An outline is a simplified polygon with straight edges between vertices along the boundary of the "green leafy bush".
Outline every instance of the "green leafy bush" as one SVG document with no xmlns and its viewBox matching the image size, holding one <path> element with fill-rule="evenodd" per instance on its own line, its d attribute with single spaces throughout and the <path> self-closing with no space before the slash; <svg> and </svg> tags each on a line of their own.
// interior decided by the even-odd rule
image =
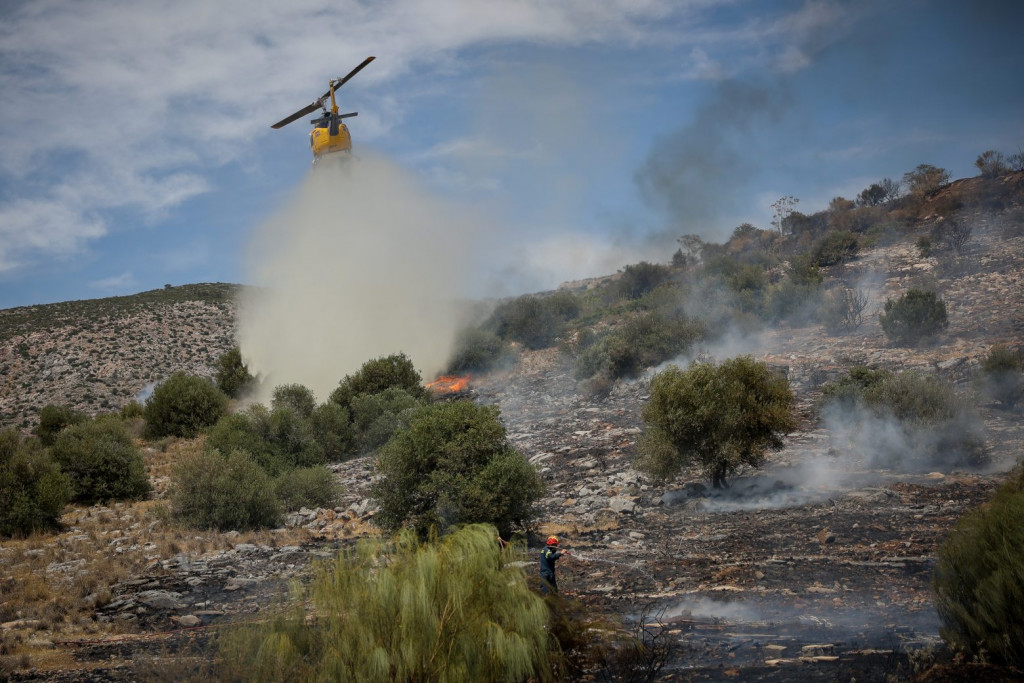
<svg viewBox="0 0 1024 683">
<path fill-rule="evenodd" d="M 311 592 L 316 621 L 306 620 L 299 597 L 294 610 L 262 624 L 232 630 L 222 640 L 220 670 L 225 680 L 298 681 L 324 680 L 355 681 L 505 681 L 549 680 L 551 676 L 547 609 L 543 600 L 529 590 L 522 570 L 511 565 L 495 541 L 495 528 L 476 524 L 432 543 L 420 543 L 413 534 L 405 532 L 392 539 L 367 539 L 339 555 L 334 563 L 319 568 Z"/>
<path fill-rule="evenodd" d="M 140 418 L 144 420 L 145 411 L 143 405 L 137 401 L 134 400 L 123 406 L 120 412 L 120 417 L 124 420 L 133 420 L 137 418 Z"/>
<path fill-rule="evenodd" d="M 943 624 L 941 634 L 949 646 L 968 655 L 1019 669 L 1024 668 L 1024 524 L 1024 470 L 1018 469 L 998 491 L 991 503 L 968 512 L 958 523 L 939 550 L 933 580 L 937 611 Z"/>
<path fill-rule="evenodd" d="M 124 422 L 115 416 L 106 416 L 70 427 L 59 434 L 51 449 L 51 455 L 73 482 L 74 500 L 86 504 L 115 500 L 135 500 L 143 498 L 150 492 L 151 488 L 141 452 Z"/>
<path fill-rule="evenodd" d="M 318 443 L 313 425 L 290 408 L 282 407 L 271 410 L 260 404 L 254 404 L 244 411 L 222 418 L 210 432 L 207 441 L 208 446 L 225 455 L 238 451 L 246 453 L 256 463 L 272 476 L 295 467 L 306 467 L 326 462 L 326 453 L 322 444 Z"/>
<path fill-rule="evenodd" d="M 248 389 L 254 385 L 256 380 L 249 371 L 242 358 L 239 347 L 237 346 L 222 354 L 216 361 L 216 371 L 214 380 L 218 388 L 226 395 L 233 398 L 237 398 Z"/>
<path fill-rule="evenodd" d="M 726 477 L 742 465 L 757 466 L 762 465 L 767 450 L 781 448 L 783 435 L 795 428 L 794 399 L 787 380 L 774 374 L 765 364 L 744 356 L 725 361 L 720 365 L 709 363 L 694 363 L 687 370 L 671 367 L 656 376 L 652 381 L 650 399 L 643 409 L 644 430 L 639 442 L 635 467 L 659 479 L 672 479 L 688 464 L 699 464 L 716 488 L 727 486 Z"/>
<path fill-rule="evenodd" d="M 947 313 L 945 303 L 937 297 L 936 292 L 916 289 L 911 289 L 898 299 L 887 299 L 883 310 L 879 315 L 879 322 L 884 332 L 893 342 L 903 345 L 913 345 L 925 338 L 938 334 L 948 326 Z"/>
<path fill-rule="evenodd" d="M 1012 350 L 1002 346 L 995 346 L 990 351 L 988 355 L 982 362 L 982 390 L 986 396 L 1001 403 L 1005 408 L 1014 408 L 1024 397 L 1024 351 L 1020 348 Z"/>
<path fill-rule="evenodd" d="M 23 441 L 16 429 L 10 428 L 0 432 L 0 536 L 25 536 L 37 531 L 43 531 L 57 528 L 60 514 L 71 498 L 71 482 L 39 442 Z"/>
<path fill-rule="evenodd" d="M 69 406 L 49 404 L 43 407 L 40 413 L 38 426 L 34 431 L 44 446 L 52 446 L 60 432 L 66 428 L 89 420 L 86 414 Z"/>
<path fill-rule="evenodd" d="M 271 405 L 272 409 L 285 408 L 290 408 L 302 418 L 309 418 L 316 407 L 316 400 L 312 391 L 301 384 L 287 384 L 276 387 L 273 392 Z"/>
<path fill-rule="evenodd" d="M 813 261 L 820 266 L 828 266 L 845 262 L 855 257 L 859 249 L 858 236 L 848 231 L 830 231 L 820 238 L 813 247 Z"/>
<path fill-rule="evenodd" d="M 145 404 L 146 433 L 148 438 L 157 438 L 166 436 L 193 437 L 203 428 L 214 425 L 226 411 L 227 397 L 208 380 L 181 372 L 177 372 L 157 387 Z"/>
<path fill-rule="evenodd" d="M 414 396 L 421 397 L 426 395 L 421 376 L 407 356 L 401 353 L 366 361 L 356 373 L 345 377 L 331 395 L 330 400 L 350 411 L 352 401 L 358 396 L 378 393 L 392 387 L 402 389 Z"/>
<path fill-rule="evenodd" d="M 358 396 L 352 401 L 352 423 L 357 437 L 357 444 L 360 451 L 367 452 L 377 448 L 386 443 L 396 431 L 407 426 L 411 415 L 424 403 L 424 399 L 418 398 L 401 388 L 393 387 L 381 392 Z"/>
<path fill-rule="evenodd" d="M 681 354 L 690 348 L 693 343 L 704 335 L 705 330 L 701 322 L 681 316 L 667 316 L 653 311 L 630 316 L 617 327 L 607 333 L 581 352 L 576 361 L 575 375 L 577 379 L 585 379 L 597 376 L 612 379 L 637 376 L 647 369 Z"/>
<path fill-rule="evenodd" d="M 477 327 L 470 327 L 462 330 L 458 335 L 455 342 L 455 348 L 447 365 L 446 374 L 461 374 L 469 372 L 484 372 L 511 362 L 513 358 L 512 352 L 508 345 L 493 332 Z"/>
<path fill-rule="evenodd" d="M 314 439 L 323 449 L 325 462 L 341 462 L 356 453 L 356 436 L 352 426 L 349 412 L 335 403 L 329 401 L 315 408 L 309 420 Z"/>
<path fill-rule="evenodd" d="M 391 532 L 407 525 L 425 537 L 434 529 L 445 530 L 455 525 L 482 522 L 495 524 L 503 535 L 510 534 L 513 525 L 524 526 L 533 516 L 533 504 L 544 489 L 536 471 L 508 442 L 496 408 L 492 406 L 479 406 L 469 401 L 452 401 L 425 406 L 412 416 L 408 427 L 398 431 L 376 456 L 375 469 L 382 477 L 371 487 L 371 495 L 382 506 L 374 521 Z"/>
<path fill-rule="evenodd" d="M 205 451 L 187 456 L 176 465 L 173 471 L 170 495 L 172 517 L 185 525 L 203 529 L 240 530 L 276 527 L 282 520 L 282 507 L 275 493 L 273 482 L 264 469 L 243 452 L 235 451 L 226 456 L 214 451 Z"/>
<path fill-rule="evenodd" d="M 290 511 L 302 508 L 330 508 L 334 506 L 341 491 L 333 473 L 321 466 L 317 467 L 297 468 L 286 471 L 277 477 L 273 482 L 274 492 L 284 509 Z"/>
</svg>

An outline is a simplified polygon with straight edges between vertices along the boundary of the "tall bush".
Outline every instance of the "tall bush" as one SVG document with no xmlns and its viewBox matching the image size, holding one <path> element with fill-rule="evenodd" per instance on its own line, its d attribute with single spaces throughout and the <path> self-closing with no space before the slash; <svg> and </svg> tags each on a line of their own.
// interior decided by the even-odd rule
<svg viewBox="0 0 1024 683">
<path fill-rule="evenodd" d="M 38 426 L 34 431 L 44 446 L 52 446 L 60 432 L 66 428 L 87 421 L 89 417 L 84 413 L 66 405 L 55 405 L 51 404 L 43 407 L 40 413 Z"/>
<path fill-rule="evenodd" d="M 742 465 L 761 466 L 768 450 L 782 448 L 782 435 L 795 428 L 794 397 L 787 380 L 774 374 L 765 364 L 746 356 L 728 360 L 719 365 L 704 362 L 692 364 L 687 370 L 671 367 L 655 376 L 651 384 L 650 399 L 643 409 L 644 432 L 641 436 L 635 467 L 660 479 L 672 479 L 688 464 L 699 465 L 717 488 L 728 486 L 726 478 Z"/>
<path fill-rule="evenodd" d="M 216 362 L 216 371 L 214 380 L 218 388 L 226 395 L 233 398 L 237 398 L 248 389 L 255 384 L 256 380 L 249 371 L 241 356 L 240 350 L 237 346 L 220 355 Z"/>
<path fill-rule="evenodd" d="M 51 449 L 51 455 L 73 482 L 74 500 L 86 504 L 115 500 L 135 500 L 143 498 L 150 492 L 151 488 L 141 451 L 135 443 L 132 435 L 125 423 L 117 417 L 107 416 L 73 426 L 60 433 Z"/>
<path fill-rule="evenodd" d="M 911 289 L 897 299 L 887 299 L 883 310 L 879 315 L 879 322 L 883 330 L 890 340 L 901 345 L 913 345 L 926 338 L 937 334 L 949 327 L 945 303 L 932 291 Z"/>
<path fill-rule="evenodd" d="M 392 540 L 367 539 L 318 570 L 312 590 L 312 602 L 317 615 L 316 623 L 306 620 L 301 609 L 276 617 L 261 625 L 242 627 L 222 639 L 220 669 L 224 679 L 274 681 L 325 680 L 378 682 L 403 681 L 548 681 L 551 677 L 547 608 L 542 600 L 528 589 L 522 570 L 509 564 L 495 540 L 495 528 L 476 524 L 433 543 L 420 543 L 412 532 L 401 533 Z"/>
<path fill-rule="evenodd" d="M 468 372 L 485 372 L 510 361 L 514 358 L 508 345 L 492 331 L 475 327 L 471 327 L 463 330 L 457 335 L 453 352 L 447 364 L 447 374 L 460 374 Z"/>
<path fill-rule="evenodd" d="M 0 432 L 0 536 L 24 536 L 36 531 L 42 531 L 57 528 L 60 514 L 71 498 L 71 482 L 44 448 L 37 442 L 24 442 L 16 429 L 10 428 Z"/>
<path fill-rule="evenodd" d="M 960 520 L 939 550 L 933 580 L 937 610 L 942 622 L 941 635 L 953 649 L 1003 665 L 1024 669 L 1024 524 L 1024 470 L 1018 469 L 1000 489 L 990 503 L 969 512 Z"/>
<path fill-rule="evenodd" d="M 187 456 L 176 465 L 173 471 L 170 498 L 172 515 L 183 524 L 202 529 L 239 530 L 275 527 L 281 523 L 282 507 L 275 493 L 273 483 L 265 471 L 245 453 L 236 450 L 226 456 L 214 451 L 205 451 Z"/>
<path fill-rule="evenodd" d="M 413 415 L 407 428 L 398 431 L 378 453 L 374 468 L 382 476 L 371 488 L 371 495 L 382 506 L 374 521 L 391 532 L 407 525 L 425 537 L 434 529 L 445 530 L 454 525 L 483 522 L 494 524 L 504 534 L 510 533 L 514 525 L 524 526 L 533 516 L 533 503 L 540 497 L 543 487 L 537 472 L 508 442 L 496 408 L 492 406 L 478 406 L 468 400 L 430 404 Z"/>
<path fill-rule="evenodd" d="M 157 386 L 145 405 L 146 435 L 152 439 L 165 436 L 193 437 L 203 428 L 214 425 L 225 412 L 227 405 L 227 397 L 208 380 L 181 372 L 176 372 L 164 382 Z"/>
</svg>

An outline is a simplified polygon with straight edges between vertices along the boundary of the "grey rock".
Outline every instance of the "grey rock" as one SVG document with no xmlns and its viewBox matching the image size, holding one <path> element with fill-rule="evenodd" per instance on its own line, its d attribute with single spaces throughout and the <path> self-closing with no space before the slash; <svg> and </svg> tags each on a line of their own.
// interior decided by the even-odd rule
<svg viewBox="0 0 1024 683">
<path fill-rule="evenodd" d="M 163 590 L 149 590 L 139 593 L 136 597 L 137 601 L 148 607 L 156 609 L 179 609 L 185 606 L 181 601 L 181 594 L 176 592 Z"/>
</svg>

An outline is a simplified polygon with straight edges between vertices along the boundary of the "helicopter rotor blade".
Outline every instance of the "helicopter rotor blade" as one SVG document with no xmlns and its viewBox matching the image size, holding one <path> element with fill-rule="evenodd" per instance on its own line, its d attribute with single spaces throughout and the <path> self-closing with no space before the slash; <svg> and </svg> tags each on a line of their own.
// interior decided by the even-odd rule
<svg viewBox="0 0 1024 683">
<path fill-rule="evenodd" d="M 369 56 L 345 76 L 342 78 L 336 79 L 333 85 L 335 91 L 347 82 L 366 66 L 375 59 L 375 56 Z"/>
<path fill-rule="evenodd" d="M 278 129 L 304 116 L 313 112 L 322 107 L 323 99 L 321 98 L 271 126 L 274 129 Z"/>
</svg>

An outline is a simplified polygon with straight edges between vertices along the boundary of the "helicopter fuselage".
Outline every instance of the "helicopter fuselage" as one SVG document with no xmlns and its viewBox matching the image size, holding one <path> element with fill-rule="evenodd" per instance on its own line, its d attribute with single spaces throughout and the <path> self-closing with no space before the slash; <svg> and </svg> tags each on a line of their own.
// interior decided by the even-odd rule
<svg viewBox="0 0 1024 683">
<path fill-rule="evenodd" d="M 315 124 L 310 134 L 310 142 L 313 154 L 315 160 L 324 155 L 339 152 L 350 152 L 352 148 L 351 136 L 346 125 L 342 123 L 338 124 L 337 134 L 331 135 L 329 124 L 325 122 L 322 126 Z"/>
</svg>

